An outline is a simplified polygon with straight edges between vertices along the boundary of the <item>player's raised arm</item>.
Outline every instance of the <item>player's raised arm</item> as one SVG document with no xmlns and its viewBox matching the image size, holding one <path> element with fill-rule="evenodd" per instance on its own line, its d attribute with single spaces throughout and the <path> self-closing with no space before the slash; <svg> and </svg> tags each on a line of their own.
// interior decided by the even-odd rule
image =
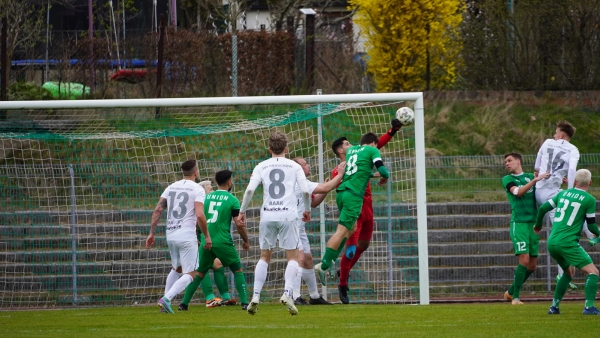
<svg viewBox="0 0 600 338">
<path fill-rule="evenodd" d="M 379 183 L 379 185 L 385 185 L 387 182 L 389 178 L 389 173 L 387 169 L 384 165 L 379 151 L 378 149 L 375 149 L 372 156 L 372 161 L 381 176 Z"/>
<path fill-rule="evenodd" d="M 250 181 L 245 191 L 241 205 L 240 209 L 239 220 L 245 225 L 245 213 L 254 193 L 261 181 L 260 168 L 256 167 L 253 172 L 251 176 Z"/>
<path fill-rule="evenodd" d="M 155 242 L 155 233 L 158 222 L 161 216 L 163 211 L 167 208 L 167 200 L 163 197 L 161 197 L 153 212 L 151 220 L 151 226 L 150 233 L 146 240 L 146 249 L 150 249 Z"/>
<path fill-rule="evenodd" d="M 394 118 L 391 122 L 391 127 L 386 133 L 381 136 L 380 137 L 377 144 L 377 148 L 380 149 L 386 145 L 401 128 L 403 126 L 401 122 L 396 118 Z"/>
<path fill-rule="evenodd" d="M 343 175 L 337 175 L 332 179 L 318 184 L 316 188 L 314 189 L 313 194 L 326 194 L 337 187 L 341 181 L 343 177 Z M 336 168 L 338 173 L 343 173 L 345 169 L 346 165 L 346 161 L 339 163 Z"/>
<path fill-rule="evenodd" d="M 301 167 L 299 165 L 296 174 L 296 183 L 301 191 L 305 209 L 303 215 L 302 221 L 306 222 L 310 221 L 311 201 L 310 194 L 307 183 L 306 177 Z"/>
<path fill-rule="evenodd" d="M 570 156 L 568 166 L 569 166 L 567 176 L 567 184 L 568 189 L 570 189 L 574 187 L 575 182 L 575 178 L 577 169 L 577 165 L 580 157 L 579 150 L 575 149 Z"/>
<path fill-rule="evenodd" d="M 542 160 L 543 156 L 543 152 L 544 146 L 545 145 L 547 141 L 545 141 L 538 151 L 535 162 L 534 169 L 535 172 L 539 172 L 540 170 Z"/>
</svg>

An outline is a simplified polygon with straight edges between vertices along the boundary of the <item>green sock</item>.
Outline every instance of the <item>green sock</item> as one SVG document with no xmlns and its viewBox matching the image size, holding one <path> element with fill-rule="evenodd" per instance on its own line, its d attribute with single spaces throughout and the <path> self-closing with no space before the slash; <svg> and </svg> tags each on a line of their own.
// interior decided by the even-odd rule
<svg viewBox="0 0 600 338">
<path fill-rule="evenodd" d="M 564 273 L 557 283 L 556 288 L 554 294 L 552 306 L 559 307 L 559 304 L 567 290 L 572 279 L 570 276 L 565 273 Z"/>
<path fill-rule="evenodd" d="M 322 264 L 321 266 L 322 270 L 328 270 L 332 262 L 336 260 L 338 255 L 337 251 L 331 248 L 327 247 L 325 253 L 325 254 L 322 259 Z"/>
<path fill-rule="evenodd" d="M 523 281 L 523 285 L 527 279 L 536 271 L 534 270 L 527 270 L 525 274 L 524 280 Z M 511 285 L 508 290 L 509 295 L 511 295 L 511 297 L 514 293 L 514 281 Z"/>
<path fill-rule="evenodd" d="M 598 287 L 598 283 L 599 279 L 598 275 L 592 274 L 588 274 L 587 278 L 586 279 L 584 291 L 585 291 L 585 307 L 588 308 L 593 307 Z"/>
<path fill-rule="evenodd" d="M 234 274 L 234 280 L 237 292 L 238 292 L 240 299 L 241 303 L 248 304 L 248 299 L 246 282 L 245 277 L 243 272 L 239 271 L 235 273 Z"/>
<path fill-rule="evenodd" d="M 341 252 L 345 247 L 345 244 L 347 240 L 347 238 L 344 238 L 341 243 L 337 250 L 336 250 L 337 252 L 336 259 L 338 258 Z"/>
<path fill-rule="evenodd" d="M 225 275 L 225 269 L 226 268 L 222 267 L 221 268 L 213 270 L 215 283 L 219 291 L 220 295 L 222 299 L 227 300 L 231 299 L 231 296 L 229 294 L 229 290 L 227 282 L 227 279 Z"/>
<path fill-rule="evenodd" d="M 182 303 L 188 305 L 193 297 L 193 296 L 201 283 L 201 280 L 199 276 L 195 276 L 194 280 L 186 287 Z"/>
<path fill-rule="evenodd" d="M 519 298 L 520 296 L 521 287 L 522 287 L 527 270 L 528 269 L 524 266 L 518 263 L 514 276 L 514 281 L 513 283 L 514 287 L 513 294 L 513 298 Z"/>
<path fill-rule="evenodd" d="M 207 273 L 203 279 L 201 284 L 203 293 L 204 293 L 205 299 L 207 301 L 213 300 L 215 297 L 213 291 L 212 282 L 209 274 L 207 271 Z"/>
</svg>

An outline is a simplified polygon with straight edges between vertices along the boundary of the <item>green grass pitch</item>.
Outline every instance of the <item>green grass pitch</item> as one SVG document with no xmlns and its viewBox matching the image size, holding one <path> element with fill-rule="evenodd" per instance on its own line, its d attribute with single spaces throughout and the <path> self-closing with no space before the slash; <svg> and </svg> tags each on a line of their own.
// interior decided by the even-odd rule
<svg viewBox="0 0 600 338">
<path fill-rule="evenodd" d="M 299 315 L 294 317 L 289 315 L 285 306 L 277 304 L 260 304 L 257 314 L 252 316 L 242 311 L 239 306 L 222 307 L 209 309 L 201 305 L 192 305 L 189 311 L 170 315 L 159 313 L 158 308 L 149 306 L 133 307 L 0 312 L 0 337 L 206 337 L 254 337 L 258 338 L 275 337 L 419 337 L 546 337 L 555 336 L 568 337 L 596 335 L 600 326 L 600 317 L 581 315 L 583 305 L 580 301 L 561 304 L 562 315 L 546 315 L 550 302 L 527 304 L 523 306 L 513 306 L 507 303 L 481 304 L 460 304 L 419 306 L 415 305 L 361 305 L 309 306 L 299 307 Z"/>
</svg>

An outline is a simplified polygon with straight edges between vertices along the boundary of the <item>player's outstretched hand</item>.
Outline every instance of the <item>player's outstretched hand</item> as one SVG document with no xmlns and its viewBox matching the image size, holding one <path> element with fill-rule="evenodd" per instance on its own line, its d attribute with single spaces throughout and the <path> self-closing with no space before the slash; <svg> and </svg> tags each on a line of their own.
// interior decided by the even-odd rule
<svg viewBox="0 0 600 338">
<path fill-rule="evenodd" d="M 590 246 L 594 246 L 596 244 L 600 242 L 600 236 L 594 238 L 593 239 L 589 239 L 589 242 Z"/>
<path fill-rule="evenodd" d="M 305 222 L 309 222 L 311 218 L 310 212 L 306 211 L 304 211 L 303 214 L 302 221 Z"/>
<path fill-rule="evenodd" d="M 543 179 L 545 179 L 549 177 L 550 177 L 551 174 L 548 172 L 547 172 L 543 174 L 538 174 L 535 178 L 534 176 L 534 181 L 539 181 Z"/>
<path fill-rule="evenodd" d="M 403 125 L 398 118 L 394 118 L 391 122 L 392 129 L 396 131 L 400 130 Z"/>
<path fill-rule="evenodd" d="M 151 234 L 147 237 L 146 242 L 146 248 L 149 249 L 153 246 L 155 242 L 155 238 L 153 234 Z"/>
<path fill-rule="evenodd" d="M 242 245 L 243 250 L 249 250 L 250 246 L 249 242 L 244 242 Z"/>
<path fill-rule="evenodd" d="M 539 234 L 541 232 L 542 228 L 538 228 L 534 227 L 533 230 L 535 234 Z"/>
<path fill-rule="evenodd" d="M 345 169 L 346 165 L 346 163 L 347 162 L 343 161 L 337 166 L 338 173 L 343 173 Z"/>
<path fill-rule="evenodd" d="M 388 181 L 388 178 L 381 177 L 379 181 L 379 185 L 382 186 L 386 185 Z"/>
<path fill-rule="evenodd" d="M 209 250 L 211 250 L 212 246 L 212 241 L 210 237 L 206 236 L 205 237 L 205 242 L 206 244 L 204 245 L 204 249 Z"/>
</svg>

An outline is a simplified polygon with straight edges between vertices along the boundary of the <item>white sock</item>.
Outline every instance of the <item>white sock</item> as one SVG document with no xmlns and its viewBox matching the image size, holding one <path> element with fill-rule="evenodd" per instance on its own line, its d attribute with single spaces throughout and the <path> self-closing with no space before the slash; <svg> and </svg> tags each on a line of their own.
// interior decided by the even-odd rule
<svg viewBox="0 0 600 338">
<path fill-rule="evenodd" d="M 308 288 L 310 295 L 310 297 L 314 299 L 318 299 L 320 296 L 318 289 L 315 272 L 314 273 L 314 269 L 308 269 L 302 268 L 302 270 L 301 274 Z"/>
<path fill-rule="evenodd" d="M 193 280 L 192 276 L 188 274 L 185 274 L 179 278 L 173 285 L 169 290 L 169 291 L 165 293 L 165 297 L 169 299 L 169 301 L 171 300 L 185 289 Z"/>
<path fill-rule="evenodd" d="M 300 273 L 298 273 L 295 278 L 294 280 L 293 287 L 293 299 L 297 299 L 298 298 L 301 296 L 300 289 L 301 291 L 302 274 Z"/>
<path fill-rule="evenodd" d="M 181 276 L 177 271 L 172 269 L 168 275 L 166 281 L 165 290 L 165 294 L 170 290 L 173 285 L 180 277 Z"/>
<path fill-rule="evenodd" d="M 253 294 L 253 298 L 256 297 L 260 298 L 260 294 L 267 277 L 268 267 L 269 266 L 267 262 L 263 260 L 258 260 L 260 261 L 256 264 L 255 271 L 254 285 Z"/>
<path fill-rule="evenodd" d="M 556 266 L 558 267 L 558 276 L 562 276 L 564 272 L 564 270 L 559 266 L 561 265 Z"/>
<path fill-rule="evenodd" d="M 285 282 L 284 293 L 291 297 L 293 296 L 293 289 L 294 281 L 299 273 L 299 269 L 298 262 L 294 260 L 290 260 L 287 265 L 285 272 Z"/>
</svg>

